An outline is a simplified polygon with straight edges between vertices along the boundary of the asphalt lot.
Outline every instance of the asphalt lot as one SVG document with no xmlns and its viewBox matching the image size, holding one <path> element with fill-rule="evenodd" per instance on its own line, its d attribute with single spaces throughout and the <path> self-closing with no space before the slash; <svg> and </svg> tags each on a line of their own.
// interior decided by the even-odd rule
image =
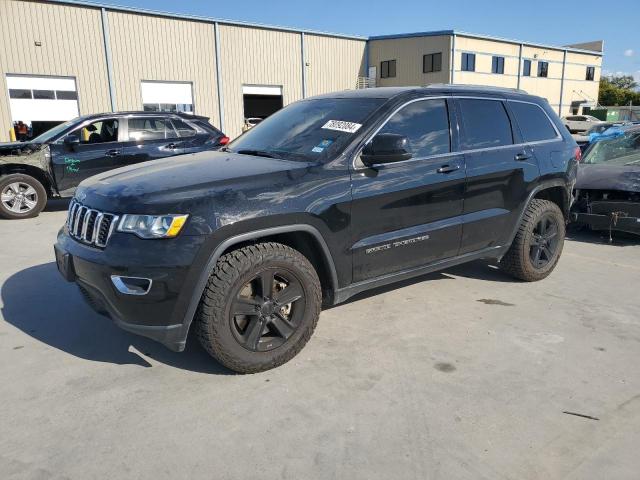
<svg viewBox="0 0 640 480">
<path fill-rule="evenodd" d="M 31 221 L 0 221 L 0 479 L 122 479 L 321 479 L 636 479 L 640 470 L 640 368 L 637 360 L 640 349 L 640 242 L 624 238 L 609 245 L 596 234 L 582 232 L 567 242 L 558 269 L 546 280 L 533 284 L 517 283 L 481 261 L 358 297 L 347 304 L 323 311 L 315 336 L 297 358 L 276 370 L 249 376 L 234 375 L 220 367 L 192 340 L 183 354 L 173 353 L 161 346 L 120 330 L 85 306 L 75 286 L 64 282 L 55 269 L 52 246 L 57 229 L 65 219 L 64 202 Z M 562 412 L 571 412 L 596 418 L 591 419 Z"/>
</svg>

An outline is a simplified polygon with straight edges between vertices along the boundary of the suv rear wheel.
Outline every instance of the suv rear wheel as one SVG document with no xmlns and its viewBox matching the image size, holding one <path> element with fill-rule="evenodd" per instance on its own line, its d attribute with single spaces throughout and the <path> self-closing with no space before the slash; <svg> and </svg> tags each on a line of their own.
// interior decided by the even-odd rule
<svg viewBox="0 0 640 480">
<path fill-rule="evenodd" d="M 305 345 L 314 331 L 320 313 L 321 301 L 321 286 L 316 272 L 308 260 L 300 252 L 279 243 L 261 243 L 236 250 L 226 254 L 220 258 L 206 287 L 196 317 L 198 338 L 208 353 L 225 366 L 239 373 L 254 373 L 277 367 L 294 357 Z"/>
<path fill-rule="evenodd" d="M 43 185 L 37 180 L 29 175 L 21 174 L 10 174 L 5 176 L 0 177 L 0 216 L 9 219 L 19 219 L 36 217 L 45 207 L 47 200 L 47 194 Z"/>
<path fill-rule="evenodd" d="M 512 245 L 500 262 L 500 268 L 507 273 L 519 279 L 526 281 L 536 281 L 547 277 L 555 267 L 562 252 L 565 236 L 565 223 L 563 214 L 557 204 L 547 200 L 534 199 L 527 209 Z"/>
</svg>

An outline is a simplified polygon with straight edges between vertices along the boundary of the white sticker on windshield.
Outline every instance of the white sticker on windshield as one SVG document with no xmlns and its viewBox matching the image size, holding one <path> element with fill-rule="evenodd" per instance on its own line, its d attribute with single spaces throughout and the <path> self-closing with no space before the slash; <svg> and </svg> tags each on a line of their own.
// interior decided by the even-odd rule
<svg viewBox="0 0 640 480">
<path fill-rule="evenodd" d="M 337 120 L 330 120 L 320 128 L 327 129 L 345 132 L 350 133 L 355 133 L 362 125 L 357 123 Z"/>
</svg>

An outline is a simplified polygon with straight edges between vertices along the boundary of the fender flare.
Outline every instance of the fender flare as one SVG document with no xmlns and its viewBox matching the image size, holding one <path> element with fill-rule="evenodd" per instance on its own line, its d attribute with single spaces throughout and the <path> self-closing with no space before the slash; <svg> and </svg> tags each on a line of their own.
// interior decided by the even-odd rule
<svg viewBox="0 0 640 480">
<path fill-rule="evenodd" d="M 528 198 L 518 216 L 517 221 L 510 236 L 505 249 L 503 253 L 505 253 L 510 247 L 514 240 L 526 211 L 530 205 L 536 194 L 543 190 L 550 188 L 557 187 L 567 188 L 566 182 L 562 179 L 555 179 L 551 180 L 548 180 L 536 186 L 529 194 Z"/>
<path fill-rule="evenodd" d="M 318 242 L 321 247 L 323 258 L 329 271 L 332 291 L 337 291 L 339 287 L 335 265 L 330 251 L 324 239 L 319 231 L 314 227 L 308 224 L 292 224 L 247 232 L 229 237 L 219 244 L 210 255 L 205 267 L 199 275 L 198 280 L 194 289 L 182 322 L 182 340 L 186 341 L 187 335 L 208 280 L 223 252 L 232 246 L 242 242 L 259 239 L 267 236 L 285 233 L 302 232 L 311 234 Z"/>
</svg>

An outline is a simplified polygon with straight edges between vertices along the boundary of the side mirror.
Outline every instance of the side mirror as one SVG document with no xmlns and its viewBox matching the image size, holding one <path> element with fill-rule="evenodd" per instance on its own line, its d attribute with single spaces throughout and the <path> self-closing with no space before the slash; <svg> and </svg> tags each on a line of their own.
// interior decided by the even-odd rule
<svg viewBox="0 0 640 480">
<path fill-rule="evenodd" d="M 363 149 L 360 158 L 365 165 L 370 166 L 375 164 L 396 162 L 410 159 L 412 156 L 409 140 L 403 135 L 388 133 L 382 133 L 375 136 Z"/>
<path fill-rule="evenodd" d="M 71 133 L 66 136 L 65 137 L 63 141 L 66 146 L 72 147 L 78 145 L 80 142 L 80 138 L 78 134 L 74 133 Z"/>
</svg>

